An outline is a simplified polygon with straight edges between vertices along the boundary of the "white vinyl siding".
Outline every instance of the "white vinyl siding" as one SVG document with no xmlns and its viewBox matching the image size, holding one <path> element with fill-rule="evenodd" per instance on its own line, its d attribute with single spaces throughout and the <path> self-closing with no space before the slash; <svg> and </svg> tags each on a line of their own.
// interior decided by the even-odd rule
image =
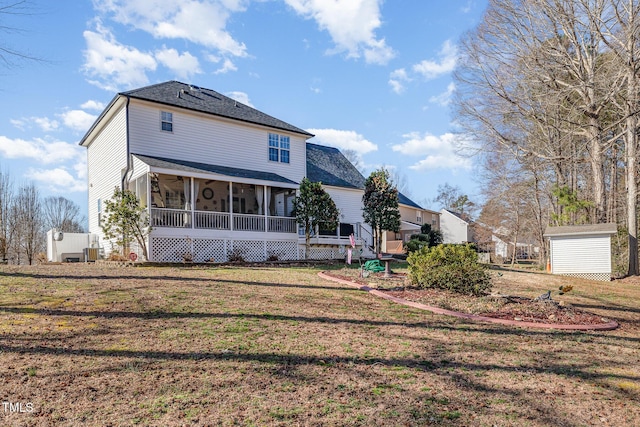
<svg viewBox="0 0 640 427">
<path fill-rule="evenodd" d="M 173 117 L 173 133 L 163 132 L 158 129 L 157 121 L 160 108 L 151 104 L 132 100 L 130 107 L 130 149 L 132 153 L 218 165 L 275 173 L 296 182 L 300 182 L 304 176 L 306 167 L 306 142 L 304 135 L 288 134 L 289 138 L 290 163 L 272 162 L 268 161 L 268 134 L 273 133 L 273 129 L 247 123 L 240 123 L 209 115 L 184 110 L 172 109 Z M 281 136 L 285 132 L 277 131 Z"/>
<path fill-rule="evenodd" d="M 440 230 L 442 233 L 444 243 L 453 243 L 457 244 L 470 242 L 470 240 L 468 223 L 456 216 L 443 209 L 441 212 L 440 223 Z"/>
<path fill-rule="evenodd" d="M 364 192 L 363 190 L 341 188 L 337 187 L 326 186 L 322 185 L 326 192 L 330 195 L 337 207 L 340 213 L 340 217 L 339 221 L 345 223 L 363 223 L 362 210 L 362 199 Z"/>
<path fill-rule="evenodd" d="M 124 106 L 117 112 L 92 141 L 87 150 L 88 176 L 89 187 L 88 192 L 88 208 L 89 232 L 103 236 L 98 222 L 98 200 L 101 200 L 102 209 L 104 210 L 104 201 L 112 198 L 115 187 L 121 187 L 121 170 L 126 167 L 126 114 Z"/>
<path fill-rule="evenodd" d="M 610 238 L 607 234 L 607 236 L 576 236 L 550 237 L 550 244 L 552 257 L 552 274 L 601 273 L 611 273 L 611 261 Z"/>
</svg>

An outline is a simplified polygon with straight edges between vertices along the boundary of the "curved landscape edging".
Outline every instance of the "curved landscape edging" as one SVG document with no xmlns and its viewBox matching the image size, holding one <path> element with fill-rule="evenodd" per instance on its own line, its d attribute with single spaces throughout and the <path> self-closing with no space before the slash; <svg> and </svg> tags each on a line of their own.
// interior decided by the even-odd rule
<svg viewBox="0 0 640 427">
<path fill-rule="evenodd" d="M 577 330 L 586 331 L 597 330 L 606 331 L 616 329 L 619 325 L 617 322 L 612 320 L 606 323 L 595 325 L 583 325 L 555 324 L 530 322 L 502 319 L 457 312 L 407 300 L 393 296 L 367 286 L 363 286 L 351 281 L 334 277 L 323 272 L 319 272 L 318 276 L 324 279 L 354 287 L 385 299 L 401 304 L 415 308 L 430 311 L 436 314 L 440 314 L 476 321 L 505 325 L 522 327 L 548 329 L 571 330 Z"/>
</svg>

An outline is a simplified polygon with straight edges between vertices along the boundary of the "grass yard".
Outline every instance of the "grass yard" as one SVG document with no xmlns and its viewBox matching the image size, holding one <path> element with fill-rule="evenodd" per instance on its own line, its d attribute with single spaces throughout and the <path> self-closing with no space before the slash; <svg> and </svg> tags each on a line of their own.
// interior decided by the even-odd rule
<svg viewBox="0 0 640 427">
<path fill-rule="evenodd" d="M 565 300 L 581 308 L 618 321 L 622 327 L 611 332 L 564 332 L 522 329 L 470 322 L 393 304 L 356 289 L 319 279 L 314 268 L 182 268 L 156 267 L 122 268 L 94 265 L 74 264 L 30 267 L 0 266 L 0 426 L 144 425 L 163 426 L 212 425 L 239 426 L 376 426 L 453 425 L 476 426 L 617 426 L 640 425 L 640 282 L 630 280 L 605 283 L 556 278 L 540 274 L 505 272 L 495 287 L 525 296 L 534 296 L 568 282 L 575 287 Z"/>
</svg>

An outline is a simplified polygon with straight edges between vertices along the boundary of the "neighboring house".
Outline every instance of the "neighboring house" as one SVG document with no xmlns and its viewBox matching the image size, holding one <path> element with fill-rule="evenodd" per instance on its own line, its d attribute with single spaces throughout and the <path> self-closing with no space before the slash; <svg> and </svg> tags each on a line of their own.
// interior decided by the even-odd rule
<svg viewBox="0 0 640 427">
<path fill-rule="evenodd" d="M 458 213 L 443 208 L 440 212 L 440 227 L 443 237 L 443 243 L 453 243 L 457 244 L 462 243 L 468 243 L 473 241 L 473 235 L 470 220 L 464 218 L 464 216 Z"/>
<path fill-rule="evenodd" d="M 423 208 L 401 193 L 399 193 L 399 208 L 401 219 L 400 229 L 398 233 L 386 232 L 383 235 L 382 251 L 389 253 L 404 253 L 404 244 L 410 240 L 411 235 L 418 234 L 421 232 L 421 226 L 424 224 L 430 224 L 433 230 L 440 230 L 440 213 Z"/>
<path fill-rule="evenodd" d="M 260 261 L 274 256 L 280 259 L 298 259 L 304 257 L 304 238 L 300 236 L 293 212 L 293 202 L 302 177 L 322 182 L 341 212 L 340 225 L 334 235 L 320 230 L 314 242 L 313 257 L 335 258 L 342 255 L 349 241 L 348 234 L 354 233 L 360 246 L 369 246 L 370 230 L 362 222 L 361 202 L 363 178 L 338 150 L 307 143 L 312 134 L 213 91 L 174 81 L 170 81 L 117 94 L 79 143 L 88 149 L 88 202 L 89 232 L 97 234 L 107 255 L 113 250 L 112 243 L 104 238 L 100 227 L 105 201 L 111 198 L 115 187 L 125 187 L 135 192 L 148 212 L 152 228 L 148 241 L 148 253 L 150 261 L 179 262 L 189 258 L 196 262 L 225 261 L 234 253 L 249 261 Z"/>
<path fill-rule="evenodd" d="M 557 274 L 603 281 L 610 281 L 612 270 L 611 237 L 617 233 L 617 225 L 613 223 L 606 224 L 548 227 L 543 235 L 550 241 L 550 265 L 552 274 Z"/>
</svg>

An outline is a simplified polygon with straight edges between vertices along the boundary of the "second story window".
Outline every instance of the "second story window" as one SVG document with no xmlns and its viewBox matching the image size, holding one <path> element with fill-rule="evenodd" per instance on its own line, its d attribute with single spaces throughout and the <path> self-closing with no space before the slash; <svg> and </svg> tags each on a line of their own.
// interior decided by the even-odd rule
<svg viewBox="0 0 640 427">
<path fill-rule="evenodd" d="M 270 133 L 269 136 L 269 160 L 277 162 L 279 158 L 279 135 Z"/>
<path fill-rule="evenodd" d="M 288 136 L 280 136 L 280 162 L 285 163 L 289 163 L 290 157 L 290 140 Z"/>
<path fill-rule="evenodd" d="M 286 136 L 275 134 L 270 133 L 268 142 L 269 148 L 269 153 L 268 157 L 270 161 L 285 163 L 290 163 L 290 140 L 289 136 Z"/>
<path fill-rule="evenodd" d="M 172 132 L 173 130 L 173 114 L 169 112 L 162 111 L 161 114 L 161 130 L 163 131 Z"/>
</svg>

